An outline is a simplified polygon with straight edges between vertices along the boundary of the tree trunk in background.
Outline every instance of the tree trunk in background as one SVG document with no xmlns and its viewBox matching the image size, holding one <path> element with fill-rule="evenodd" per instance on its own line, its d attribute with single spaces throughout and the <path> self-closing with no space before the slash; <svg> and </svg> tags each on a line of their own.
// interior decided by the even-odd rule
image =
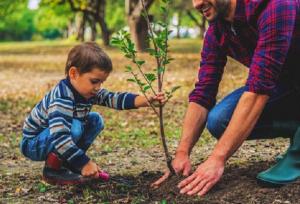
<svg viewBox="0 0 300 204">
<path fill-rule="evenodd" d="M 136 48 L 139 51 L 145 51 L 148 47 L 149 49 L 149 43 L 147 39 L 148 30 L 147 23 L 144 17 L 134 18 L 136 17 L 130 16 L 128 19 L 128 23 L 132 40 L 134 41 Z"/>
<path fill-rule="evenodd" d="M 96 36 L 97 32 L 96 26 L 97 22 L 100 26 L 102 33 L 103 44 L 106 46 L 110 45 L 109 44 L 111 32 L 108 28 L 106 21 L 105 23 L 105 18 L 106 0 L 91 0 L 87 1 L 88 4 L 85 9 L 77 5 L 76 4 L 75 0 L 70 0 L 66 1 L 68 2 L 71 8 L 74 12 L 82 12 L 85 17 L 82 23 L 82 26 L 80 26 L 81 28 L 79 33 L 78 31 L 78 39 L 82 40 L 83 38 L 84 40 L 84 36 L 82 37 L 82 30 L 84 35 L 84 33 L 86 22 L 88 17 L 90 18 L 90 22 L 92 33 L 92 40 L 96 40 Z"/>
<path fill-rule="evenodd" d="M 87 17 L 87 13 L 84 12 L 82 17 L 79 17 L 80 21 L 79 19 L 79 24 L 77 34 L 76 40 L 78 40 L 82 42 L 85 40 L 85 32 Z"/>
<path fill-rule="evenodd" d="M 89 24 L 91 28 L 91 39 L 89 40 L 94 41 L 95 41 L 97 36 L 97 29 L 96 27 L 97 23 L 93 17 L 89 16 L 88 20 L 89 22 Z"/>
<path fill-rule="evenodd" d="M 125 0 L 125 7 L 127 18 L 128 24 L 130 31 L 131 37 L 135 44 L 138 51 L 145 51 L 148 47 L 149 49 L 149 43 L 147 39 L 148 31 L 147 23 L 145 19 L 142 15 L 143 7 L 141 1 L 142 0 Z M 154 1 L 155 0 L 144 0 L 146 9 L 148 10 Z"/>
<path fill-rule="evenodd" d="M 104 46 L 109 46 L 110 40 L 111 31 L 108 28 L 107 24 L 105 20 L 105 16 L 106 0 L 97 0 L 95 5 L 96 10 L 94 14 L 94 16 L 95 20 L 99 23 L 101 31 L 102 38 Z"/>
</svg>

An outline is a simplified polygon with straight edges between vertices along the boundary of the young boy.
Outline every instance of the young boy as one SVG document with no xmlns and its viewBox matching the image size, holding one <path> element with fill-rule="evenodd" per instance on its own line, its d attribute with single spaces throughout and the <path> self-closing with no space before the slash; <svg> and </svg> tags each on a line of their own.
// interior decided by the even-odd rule
<svg viewBox="0 0 300 204">
<path fill-rule="evenodd" d="M 86 154 L 87 150 L 93 142 L 97 135 L 103 130 L 104 126 L 103 118 L 98 113 L 90 112 L 92 105 L 96 104 L 120 110 L 149 106 L 145 97 L 129 93 L 114 93 L 100 88 L 102 83 L 106 80 L 112 70 L 112 63 L 110 59 L 101 49 L 96 43 L 89 42 L 73 47 L 68 55 L 65 69 L 66 79 L 61 80 L 33 109 L 25 120 L 23 130 L 23 137 L 20 145 L 21 151 L 25 156 L 35 161 L 46 161 L 43 171 L 43 179 L 49 183 L 56 184 L 75 184 L 82 183 L 93 178 L 97 178 L 100 171 L 99 166 L 91 160 Z M 164 103 L 165 98 L 163 94 L 159 94 L 150 98 L 150 102 L 159 102 Z"/>
</svg>

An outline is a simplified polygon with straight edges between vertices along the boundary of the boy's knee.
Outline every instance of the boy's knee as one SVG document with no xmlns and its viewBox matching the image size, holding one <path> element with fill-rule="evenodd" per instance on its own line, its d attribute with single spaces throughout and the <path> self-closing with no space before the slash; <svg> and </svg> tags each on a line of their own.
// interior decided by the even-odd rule
<svg viewBox="0 0 300 204">
<path fill-rule="evenodd" d="M 102 131 L 104 128 L 104 120 L 103 118 L 99 113 L 95 112 L 90 112 L 88 118 L 89 122 L 91 126 L 96 128 L 100 131 Z"/>
<path fill-rule="evenodd" d="M 228 124 L 229 119 L 227 119 L 223 112 L 218 109 L 213 108 L 210 112 L 209 112 L 207 120 L 207 128 L 211 134 L 211 135 L 217 139 L 221 139 L 220 138 L 225 130 Z"/>
<path fill-rule="evenodd" d="M 72 133 L 73 138 L 75 141 L 76 142 L 80 139 L 83 133 L 83 129 L 82 122 L 78 121 L 80 120 L 73 119 L 72 124 L 71 131 L 71 135 Z"/>
</svg>

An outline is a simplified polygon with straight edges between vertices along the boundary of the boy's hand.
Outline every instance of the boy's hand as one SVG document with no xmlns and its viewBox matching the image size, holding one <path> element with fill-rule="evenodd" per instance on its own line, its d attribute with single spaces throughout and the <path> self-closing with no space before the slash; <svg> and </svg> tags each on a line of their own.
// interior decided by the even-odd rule
<svg viewBox="0 0 300 204">
<path fill-rule="evenodd" d="M 161 105 L 163 106 L 167 101 L 166 97 L 165 99 L 165 94 L 163 92 L 159 92 L 158 94 L 157 92 L 157 95 L 149 97 L 150 103 L 154 105 L 155 107 L 159 107 Z"/>
<path fill-rule="evenodd" d="M 99 173 L 97 173 L 101 170 L 100 169 L 97 164 L 90 160 L 86 165 L 82 168 L 81 173 L 83 176 L 88 177 L 98 178 L 99 177 Z"/>
</svg>

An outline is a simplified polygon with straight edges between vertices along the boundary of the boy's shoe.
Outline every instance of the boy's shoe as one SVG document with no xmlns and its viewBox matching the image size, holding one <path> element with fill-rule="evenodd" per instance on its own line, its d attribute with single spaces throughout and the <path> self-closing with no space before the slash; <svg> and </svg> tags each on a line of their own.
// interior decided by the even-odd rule
<svg viewBox="0 0 300 204">
<path fill-rule="evenodd" d="M 48 183 L 54 185 L 69 185 L 82 184 L 87 182 L 91 180 L 92 179 L 86 178 L 84 177 L 79 174 L 73 172 L 63 167 L 58 170 L 53 169 L 46 166 L 45 166 L 43 170 L 43 180 Z"/>
<path fill-rule="evenodd" d="M 62 166 L 63 162 L 62 161 L 55 153 L 51 152 L 47 157 L 43 171 L 43 180 L 50 184 L 55 185 L 70 185 L 86 183 L 92 179 L 84 177 L 81 174 L 75 173 L 66 168 Z"/>
</svg>

